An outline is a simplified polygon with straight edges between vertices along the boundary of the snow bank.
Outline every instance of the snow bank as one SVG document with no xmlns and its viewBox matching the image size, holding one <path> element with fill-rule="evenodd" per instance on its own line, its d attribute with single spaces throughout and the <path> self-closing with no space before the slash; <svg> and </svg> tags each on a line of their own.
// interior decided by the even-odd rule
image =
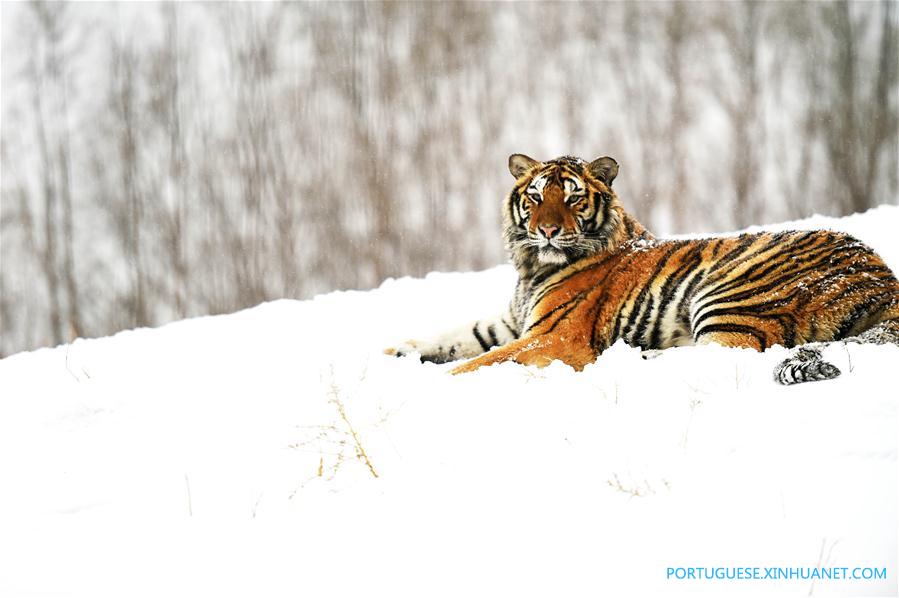
<svg viewBox="0 0 899 598">
<path fill-rule="evenodd" d="M 697 347 L 671 349 L 651 361 L 619 343 L 580 374 L 557 362 L 542 371 L 508 363 L 457 378 L 446 375 L 448 367 L 383 356 L 380 349 L 407 337 L 421 337 L 503 308 L 515 281 L 509 266 L 483 272 L 387 281 L 375 292 L 337 292 L 308 301 L 278 301 L 226 316 L 199 318 L 0 360 L 0 595 L 89 596 L 238 595 L 274 596 L 645 595 L 891 595 L 897 591 L 897 398 L 895 373 L 899 347 L 833 346 L 826 354 L 845 374 L 837 380 L 785 388 L 771 382 L 772 367 L 786 352 Z M 668 567 L 854 567 L 886 568 L 886 580 L 669 580 Z M 841 220 L 817 218 L 785 225 L 792 228 L 829 227 L 850 232 L 876 248 L 899 272 L 899 207 L 887 206 Z"/>
</svg>

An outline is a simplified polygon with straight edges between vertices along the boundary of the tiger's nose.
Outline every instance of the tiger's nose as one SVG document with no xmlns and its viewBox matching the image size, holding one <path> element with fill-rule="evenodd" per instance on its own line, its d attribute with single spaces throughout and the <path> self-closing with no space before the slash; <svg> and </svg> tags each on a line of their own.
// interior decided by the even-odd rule
<svg viewBox="0 0 899 598">
<path fill-rule="evenodd" d="M 539 225 L 539 228 L 543 234 L 547 239 L 551 239 L 559 230 L 559 226 L 551 226 Z"/>
</svg>

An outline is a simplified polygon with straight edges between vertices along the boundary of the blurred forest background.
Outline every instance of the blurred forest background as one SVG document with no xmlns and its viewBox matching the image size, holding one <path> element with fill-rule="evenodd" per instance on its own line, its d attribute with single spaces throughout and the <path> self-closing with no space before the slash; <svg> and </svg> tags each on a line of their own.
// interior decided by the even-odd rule
<svg viewBox="0 0 899 598">
<path fill-rule="evenodd" d="M 625 205 L 658 234 L 723 230 L 813 214 L 841 215 L 897 201 L 899 74 L 896 2 L 734 2 L 572 3 L 44 3 L 2 4 L 2 202 L 0 206 L 0 355 L 190 316 L 229 312 L 274 298 L 304 298 L 333 289 L 369 289 L 388 277 L 484 268 L 505 261 L 500 238 L 500 202 L 513 181 L 505 166 L 509 153 L 522 152 L 542 160 L 570 153 L 589 159 L 610 154 L 622 165 L 616 188 Z"/>
</svg>

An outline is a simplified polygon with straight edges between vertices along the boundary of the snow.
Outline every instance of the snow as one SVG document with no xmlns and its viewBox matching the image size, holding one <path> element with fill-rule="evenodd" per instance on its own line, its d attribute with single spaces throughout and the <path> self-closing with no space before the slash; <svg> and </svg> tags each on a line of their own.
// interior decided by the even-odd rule
<svg viewBox="0 0 899 598">
<path fill-rule="evenodd" d="M 309 301 L 277 301 L 226 316 L 200 318 L 13 356 L 0 362 L 0 595 L 122 596 L 199 595 L 317 596 L 602 595 L 895 595 L 897 588 L 897 395 L 894 375 L 899 346 L 832 346 L 824 354 L 845 373 L 834 381 L 780 388 L 770 380 L 773 367 L 787 353 L 779 346 L 762 354 L 713 346 L 676 348 L 644 361 L 638 351 L 619 342 L 580 374 L 557 362 L 542 370 L 508 363 L 454 378 L 441 366 L 381 354 L 381 349 L 409 337 L 423 338 L 503 308 L 514 286 L 514 272 L 506 265 L 478 273 L 431 274 L 424 279 L 389 280 L 373 292 L 335 292 Z M 668 567 L 756 567 L 886 567 L 886 580 L 667 580 Z M 784 225 L 789 228 L 829 227 L 850 232 L 878 250 L 899 272 L 899 207 L 886 206 L 841 220 L 820 218 Z"/>
</svg>

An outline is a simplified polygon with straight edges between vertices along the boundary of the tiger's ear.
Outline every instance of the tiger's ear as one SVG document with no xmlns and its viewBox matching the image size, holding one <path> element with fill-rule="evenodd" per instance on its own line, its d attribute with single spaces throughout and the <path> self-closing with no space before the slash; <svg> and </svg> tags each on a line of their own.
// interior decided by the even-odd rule
<svg viewBox="0 0 899 598">
<path fill-rule="evenodd" d="M 521 177 L 526 172 L 535 166 L 539 164 L 539 162 L 523 154 L 512 154 L 509 158 L 508 164 L 511 174 L 517 179 Z"/>
<path fill-rule="evenodd" d="M 595 160 L 588 165 L 588 169 L 592 176 L 600 180 L 607 185 L 611 187 L 613 181 L 618 173 L 618 163 L 611 157 L 605 156 Z"/>
</svg>

